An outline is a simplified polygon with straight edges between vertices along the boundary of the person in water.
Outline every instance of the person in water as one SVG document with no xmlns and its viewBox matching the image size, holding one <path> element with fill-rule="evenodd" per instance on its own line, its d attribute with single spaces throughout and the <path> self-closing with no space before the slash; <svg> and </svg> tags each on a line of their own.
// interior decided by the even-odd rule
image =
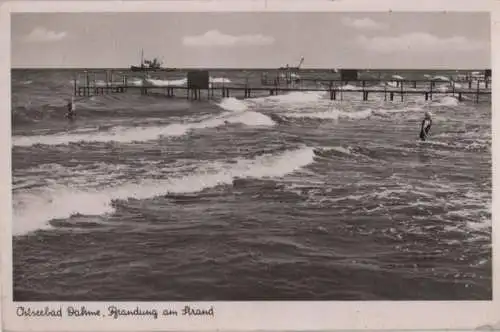
<svg viewBox="0 0 500 332">
<path fill-rule="evenodd" d="M 68 102 L 67 106 L 68 110 L 67 109 L 66 117 L 71 120 L 73 120 L 76 115 L 74 99 L 73 98 Z"/>
<path fill-rule="evenodd" d="M 432 120 L 431 116 L 432 116 L 430 112 L 426 112 L 424 118 L 424 119 L 421 124 L 420 139 L 423 141 L 425 141 L 428 136 L 429 135 L 432 124 Z"/>
</svg>

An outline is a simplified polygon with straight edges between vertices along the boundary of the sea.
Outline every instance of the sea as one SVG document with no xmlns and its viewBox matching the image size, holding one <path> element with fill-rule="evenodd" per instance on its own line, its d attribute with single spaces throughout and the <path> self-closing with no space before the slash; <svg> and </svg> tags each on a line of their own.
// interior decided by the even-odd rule
<svg viewBox="0 0 500 332">
<path fill-rule="evenodd" d="M 72 69 L 15 69 L 11 70 L 13 286 L 14 301 L 204 301 L 305 300 L 329 301 L 362 300 L 492 300 L 492 246 L 491 225 L 492 173 L 491 99 L 484 95 L 478 104 L 471 95 L 459 100 L 449 80 L 456 71 L 422 70 L 368 71 L 363 74 L 386 79 L 396 74 L 406 79 L 440 78 L 434 95 L 426 101 L 423 95 L 411 94 L 389 100 L 382 85 L 363 102 L 361 93 L 352 92 L 353 82 L 340 87 L 343 95 L 332 101 L 326 91 L 256 92 L 244 100 L 241 93 L 228 96 L 202 94 L 199 101 L 184 97 L 181 92 L 171 99 L 160 90 L 144 95 L 137 89 L 95 96 L 75 98 L 76 118 L 71 122 L 64 116 L 74 90 L 74 80 L 85 80 Z M 262 70 L 215 70 L 209 70 L 212 86 L 261 85 Z M 158 87 L 186 85 L 186 72 L 177 71 L 146 79 L 135 73 L 117 70 L 117 74 L 127 75 L 132 85 L 147 82 Z M 420 125 L 426 111 L 432 114 L 433 123 L 429 140 L 419 141 Z M 299 73 L 312 79 L 329 77 L 328 70 L 304 70 Z"/>
</svg>

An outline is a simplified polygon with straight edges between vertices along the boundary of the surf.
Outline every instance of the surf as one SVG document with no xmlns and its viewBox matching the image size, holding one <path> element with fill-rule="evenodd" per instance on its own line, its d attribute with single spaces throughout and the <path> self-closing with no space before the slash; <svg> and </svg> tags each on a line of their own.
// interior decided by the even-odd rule
<svg viewBox="0 0 500 332">
<path fill-rule="evenodd" d="M 105 143 L 109 142 L 122 143 L 131 143 L 156 140 L 167 137 L 178 137 L 183 136 L 194 130 L 223 126 L 229 123 L 251 126 L 272 126 L 275 124 L 273 120 L 267 116 L 257 112 L 246 112 L 242 113 L 228 112 L 222 114 L 202 119 L 202 120 L 162 125 L 138 126 L 134 127 L 122 126 L 115 126 L 108 129 L 96 131 L 97 130 L 87 129 L 83 132 L 79 129 L 54 134 L 44 135 L 12 136 L 12 142 L 13 146 L 22 147 L 28 147 L 36 145 L 67 145 L 72 143 L 85 142 L 92 142 Z"/>
<path fill-rule="evenodd" d="M 272 178 L 278 178 L 294 172 L 314 162 L 314 150 L 309 146 L 274 154 L 266 154 L 250 159 L 237 158 L 230 163 L 224 162 L 214 162 L 194 170 L 189 174 L 161 179 L 142 179 L 125 183 L 115 186 L 97 187 L 93 188 L 54 184 L 33 190 L 19 190 L 14 192 L 13 235 L 23 235 L 39 229 L 46 229 L 51 227 L 48 221 L 56 219 L 66 219 L 76 215 L 93 216 L 101 216 L 115 212 L 114 201 L 132 199 L 143 200 L 169 194 L 183 194 L 200 192 L 205 189 L 223 185 L 232 185 L 234 179 L 251 178 L 259 179 Z M 88 178 L 92 178 L 93 174 L 88 174 Z"/>
</svg>

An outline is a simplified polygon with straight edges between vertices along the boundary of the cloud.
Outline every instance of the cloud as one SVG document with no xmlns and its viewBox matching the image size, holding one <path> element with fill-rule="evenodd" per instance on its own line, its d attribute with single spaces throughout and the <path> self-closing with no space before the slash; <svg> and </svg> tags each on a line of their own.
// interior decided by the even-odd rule
<svg viewBox="0 0 500 332">
<path fill-rule="evenodd" d="M 362 30 L 382 30 L 387 28 L 387 25 L 382 23 L 377 22 L 369 18 L 351 19 L 353 18 L 342 18 L 342 23 L 347 26 Z"/>
<path fill-rule="evenodd" d="M 265 36 L 261 34 L 249 35 L 243 35 L 235 36 L 222 33 L 217 30 L 211 30 L 201 35 L 195 36 L 187 36 L 183 38 L 183 44 L 186 46 L 201 46 L 205 47 L 214 46 L 259 46 L 270 45 L 274 43 L 274 38 L 269 36 Z"/>
<path fill-rule="evenodd" d="M 467 51 L 474 51 L 487 49 L 489 43 L 482 41 L 472 40 L 462 36 L 440 37 L 427 33 L 414 32 L 416 33 L 403 34 L 398 36 L 383 36 L 373 37 L 359 36 L 356 41 L 362 47 L 369 51 L 380 53 L 384 53 L 403 52 L 408 51 L 418 53 L 441 52 L 445 51 L 450 52 L 458 51 L 462 52 Z"/>
<path fill-rule="evenodd" d="M 53 42 L 61 40 L 65 38 L 66 38 L 67 34 L 66 32 L 57 32 L 49 30 L 43 27 L 35 27 L 29 34 L 24 37 L 24 41 L 27 42 Z"/>
</svg>

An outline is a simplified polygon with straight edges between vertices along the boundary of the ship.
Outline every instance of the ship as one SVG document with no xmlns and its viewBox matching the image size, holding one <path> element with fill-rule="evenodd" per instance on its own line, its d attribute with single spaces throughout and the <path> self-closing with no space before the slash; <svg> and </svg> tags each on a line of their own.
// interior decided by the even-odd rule
<svg viewBox="0 0 500 332">
<path fill-rule="evenodd" d="M 287 71 L 299 71 L 304 61 L 304 57 L 302 56 L 299 63 L 296 67 L 290 66 L 287 64 L 284 66 L 279 67 L 278 69 L 282 71 L 284 70 Z"/>
<path fill-rule="evenodd" d="M 141 54 L 141 62 L 140 66 L 133 65 L 130 67 L 131 71 L 137 72 L 138 71 L 174 71 L 177 69 L 173 68 L 168 68 L 162 67 L 162 63 L 158 58 L 154 58 L 150 60 L 144 58 L 144 52 L 142 49 Z"/>
<path fill-rule="evenodd" d="M 299 72 L 304 61 L 304 57 L 302 56 L 298 65 L 294 67 L 295 66 L 290 66 L 287 64 L 284 66 L 279 67 L 278 69 L 281 73 L 279 75 L 278 79 L 283 79 L 288 83 L 294 82 L 298 82 L 302 79 L 298 73 Z"/>
</svg>

